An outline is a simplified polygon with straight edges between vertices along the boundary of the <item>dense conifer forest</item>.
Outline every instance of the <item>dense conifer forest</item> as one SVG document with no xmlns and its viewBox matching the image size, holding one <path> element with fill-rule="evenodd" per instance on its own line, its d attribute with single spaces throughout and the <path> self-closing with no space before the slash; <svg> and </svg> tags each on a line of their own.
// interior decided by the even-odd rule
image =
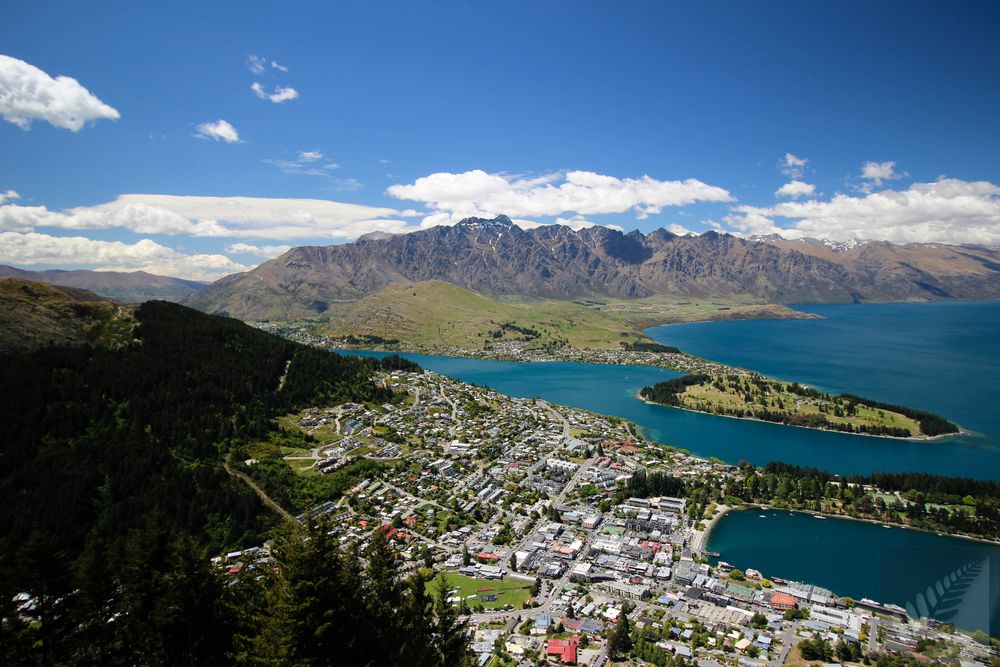
<svg viewBox="0 0 1000 667">
<path fill-rule="evenodd" d="M 278 558 L 281 583 L 224 582 L 210 566 L 208 557 L 225 549 L 259 544 L 278 521 L 243 482 L 230 476 L 223 466 L 230 454 L 271 433 L 275 416 L 320 402 L 392 401 L 392 393 L 371 380 L 376 369 L 419 368 L 395 356 L 382 360 L 345 357 L 286 341 L 229 319 L 210 316 L 167 302 L 148 302 L 137 309 L 133 343 L 121 348 L 48 348 L 0 359 L 0 505 L 0 618 L 0 664 L 217 664 L 252 658 L 257 635 L 264 628 L 240 626 L 247 609 L 265 609 L 269 618 L 283 618 L 297 585 L 312 585 L 290 579 L 298 550 L 288 548 Z M 398 602 L 413 593 L 384 563 L 365 570 L 344 570 L 338 590 L 371 590 Z M 340 610 L 354 620 L 398 608 L 400 622 L 436 623 L 439 615 L 416 612 L 431 603 L 421 597 L 399 607 L 364 606 L 357 594 L 342 599 Z M 263 643 L 288 651 L 291 625 L 266 626 L 281 639 Z M 441 647 L 427 643 L 425 664 L 441 664 Z M 314 556 L 349 567 L 339 551 Z M 392 664 L 371 652 L 355 664 Z M 324 664 L 322 657 L 299 656 L 293 664 Z M 436 630 L 425 628 L 411 642 L 425 642 Z M 303 544 L 301 535 L 286 537 L 284 544 Z M 320 548 L 310 532 L 311 550 Z"/>
</svg>

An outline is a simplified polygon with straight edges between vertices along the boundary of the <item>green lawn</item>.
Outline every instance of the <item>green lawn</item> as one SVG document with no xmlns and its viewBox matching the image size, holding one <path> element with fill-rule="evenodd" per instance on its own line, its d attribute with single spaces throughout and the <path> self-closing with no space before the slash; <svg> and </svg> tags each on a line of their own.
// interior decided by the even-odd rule
<svg viewBox="0 0 1000 667">
<path fill-rule="evenodd" d="M 516 609 L 521 608 L 522 603 L 530 598 L 530 583 L 519 579 L 492 580 L 475 578 L 455 573 L 445 573 L 446 580 L 451 590 L 459 589 L 457 595 L 461 596 L 466 602 L 471 607 L 481 604 L 486 610 L 511 605 Z M 438 583 L 436 578 L 427 584 L 428 590 L 431 594 L 436 594 Z M 497 600 L 488 602 L 481 600 L 484 595 L 497 595 Z M 472 599 L 468 596 L 477 596 Z"/>
</svg>

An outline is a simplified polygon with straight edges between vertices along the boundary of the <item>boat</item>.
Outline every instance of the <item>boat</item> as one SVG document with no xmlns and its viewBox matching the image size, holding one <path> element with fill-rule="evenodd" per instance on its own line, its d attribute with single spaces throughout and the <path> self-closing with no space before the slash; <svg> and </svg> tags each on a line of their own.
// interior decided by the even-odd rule
<svg viewBox="0 0 1000 667">
<path fill-rule="evenodd" d="M 709 551 L 707 550 L 703 552 L 707 556 L 716 558 L 720 557 L 720 553 L 719 552 Z"/>
<path fill-rule="evenodd" d="M 760 513 L 759 518 L 766 518 L 766 515 L 762 514 L 761 515 Z"/>
<path fill-rule="evenodd" d="M 827 517 L 816 514 L 818 515 L 814 515 L 813 514 L 814 518 L 821 519 L 827 519 L 825 518 Z"/>
</svg>

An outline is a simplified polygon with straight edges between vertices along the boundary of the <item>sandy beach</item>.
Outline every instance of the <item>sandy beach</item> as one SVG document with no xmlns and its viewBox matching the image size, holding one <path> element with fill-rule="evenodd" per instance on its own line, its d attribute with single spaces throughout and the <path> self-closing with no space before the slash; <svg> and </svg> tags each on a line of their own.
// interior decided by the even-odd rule
<svg viewBox="0 0 1000 667">
<path fill-rule="evenodd" d="M 694 530 L 690 546 L 692 552 L 702 552 L 706 538 L 718 521 L 728 512 L 735 508 L 725 505 L 718 505 L 716 509 L 716 513 L 706 526 L 704 530 Z"/>
</svg>

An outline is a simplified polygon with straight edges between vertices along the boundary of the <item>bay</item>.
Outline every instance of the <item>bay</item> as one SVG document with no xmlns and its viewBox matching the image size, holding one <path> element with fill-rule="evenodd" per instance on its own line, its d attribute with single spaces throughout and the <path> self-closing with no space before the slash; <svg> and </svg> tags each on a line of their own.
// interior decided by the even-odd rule
<svg viewBox="0 0 1000 667">
<path fill-rule="evenodd" d="M 917 617 L 927 615 L 969 630 L 983 629 L 996 636 L 1000 620 L 1000 546 L 918 531 L 838 518 L 819 519 L 807 513 L 750 509 L 730 512 L 721 518 L 707 537 L 706 548 L 720 554 L 717 560 L 723 560 L 740 569 L 755 568 L 767 577 L 806 582 L 828 588 L 838 595 L 872 599 L 901 606 Z"/>
<path fill-rule="evenodd" d="M 823 317 L 818 320 L 775 320 L 731 321 L 662 326 L 646 330 L 649 335 L 661 343 L 678 346 L 689 353 L 791 381 L 799 381 L 833 393 L 845 392 L 934 412 L 956 422 L 968 433 L 936 443 L 938 449 L 917 448 L 899 453 L 908 463 L 925 451 L 931 458 L 927 470 L 939 469 L 944 474 L 1000 479 L 996 461 L 1000 456 L 1000 403 L 995 386 L 1000 374 L 1000 302 L 966 302 L 944 301 L 921 303 L 814 305 L 794 307 Z M 948 456 L 958 460 L 949 464 Z"/>
</svg>

